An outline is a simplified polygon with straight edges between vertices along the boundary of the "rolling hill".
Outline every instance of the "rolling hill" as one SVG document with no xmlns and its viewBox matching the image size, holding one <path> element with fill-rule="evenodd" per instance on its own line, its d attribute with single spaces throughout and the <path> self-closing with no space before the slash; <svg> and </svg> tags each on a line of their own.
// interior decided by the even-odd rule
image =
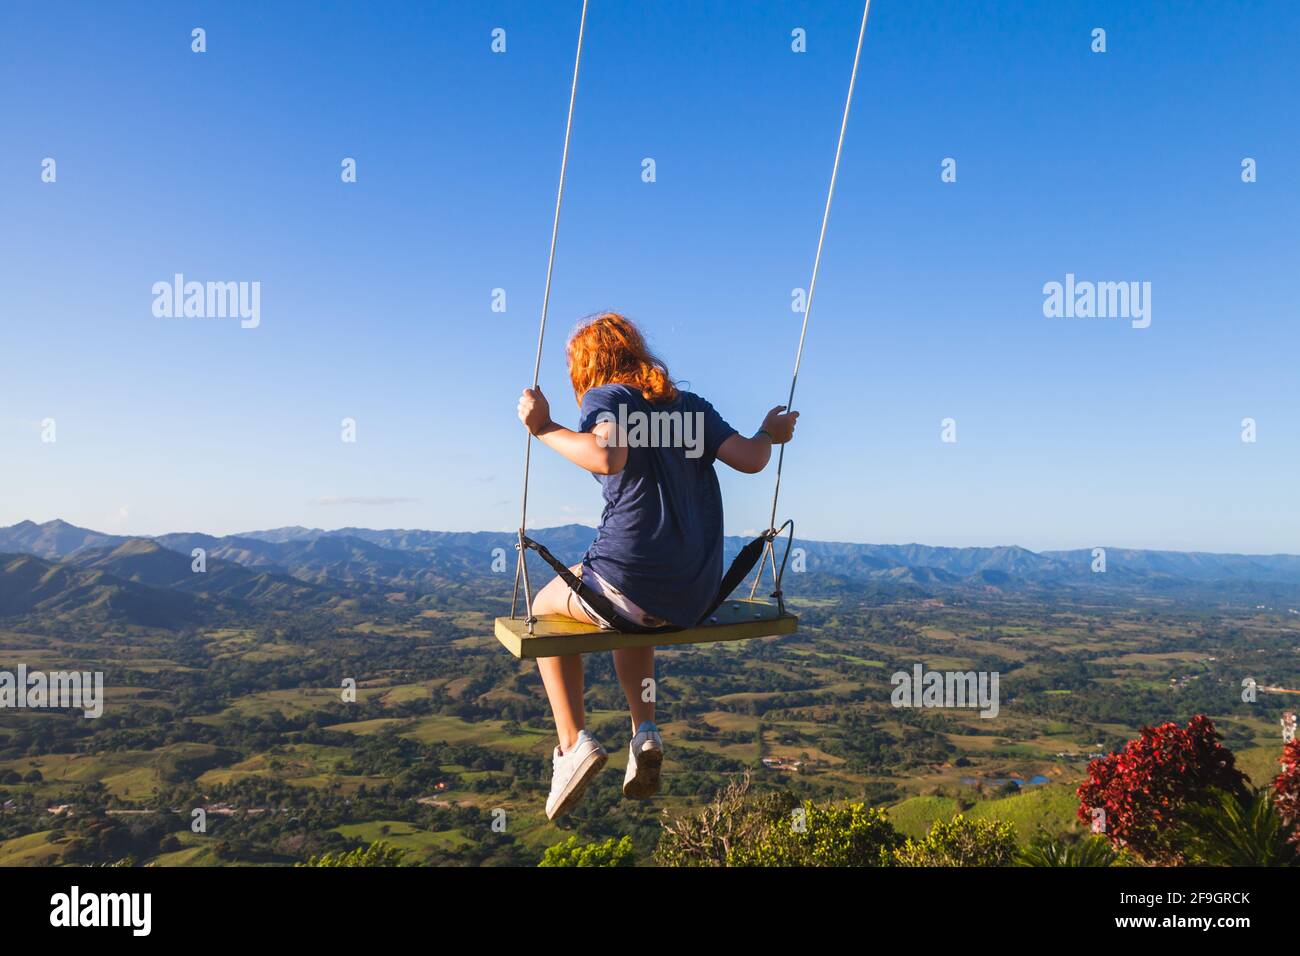
<svg viewBox="0 0 1300 956">
<path fill-rule="evenodd" d="M 155 588 L 118 578 L 101 570 L 83 570 L 28 555 L 0 554 L 0 617 L 20 617 L 38 614 L 41 618 L 118 621 L 142 627 L 174 629 L 197 623 L 205 617 L 203 605 L 198 598 L 175 590 Z"/>
<path fill-rule="evenodd" d="M 125 538 L 79 528 L 61 520 L 57 519 L 41 524 L 26 520 L 6 528 L 0 528 L 0 553 L 12 553 L 29 554 L 48 559 L 60 560 L 87 548 L 111 546 L 122 543 Z"/>
<path fill-rule="evenodd" d="M 169 588 L 204 597 L 288 608 L 296 606 L 318 606 L 331 602 L 335 596 L 329 592 L 283 573 L 245 568 L 242 564 L 208 555 L 205 572 L 196 573 L 189 551 L 183 554 L 151 539 L 127 539 L 114 547 L 78 551 L 67 563 L 82 570 L 103 572 L 124 580 L 157 588 Z"/>
<path fill-rule="evenodd" d="M 0 604 L 4 614 L 32 613 L 36 607 L 112 609 L 144 603 L 156 591 L 180 593 L 233 610 L 287 610 L 393 597 L 410 602 L 435 600 L 468 587 L 475 593 L 506 593 L 513 569 L 515 537 L 513 533 L 346 528 L 331 531 L 292 527 L 217 537 L 192 531 L 138 539 L 106 534 L 55 520 L 40 525 L 28 520 L 0 530 L 0 551 L 39 558 L 62 569 L 37 595 L 26 591 L 31 570 L 18 566 L 0 582 Z M 793 569 L 799 593 L 810 596 L 853 593 L 869 603 L 930 597 L 993 594 L 1045 597 L 1055 593 L 1109 600 L 1142 597 L 1300 608 L 1300 556 L 1220 554 L 1108 549 L 1106 573 L 1094 573 L 1092 549 L 1037 553 L 1018 546 L 954 548 L 916 544 L 881 545 L 799 540 L 802 553 Z M 532 532 L 563 561 L 575 563 L 594 537 L 594 528 L 568 525 Z M 98 585 L 116 589 L 114 601 L 95 599 L 86 588 L 92 574 L 102 575 Z M 207 573 L 193 573 L 191 555 L 196 547 L 206 550 Z M 165 603 L 154 617 L 169 619 L 184 615 L 179 605 Z M 748 540 L 731 536 L 725 540 L 728 559 Z M 123 590 L 128 584 L 153 589 L 145 592 Z M 54 594 L 66 589 L 66 601 Z"/>
</svg>

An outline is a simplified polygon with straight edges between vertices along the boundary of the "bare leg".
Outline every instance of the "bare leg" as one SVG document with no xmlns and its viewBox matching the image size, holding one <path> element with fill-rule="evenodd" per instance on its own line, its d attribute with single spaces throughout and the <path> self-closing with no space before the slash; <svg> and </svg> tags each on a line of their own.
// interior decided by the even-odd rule
<svg viewBox="0 0 1300 956">
<path fill-rule="evenodd" d="M 584 671 L 581 655 L 569 655 L 560 657 L 538 658 L 537 663 L 553 714 L 561 751 L 568 752 L 575 744 L 579 731 L 585 727 L 584 686 Z M 534 615 L 561 615 L 594 624 L 566 584 L 558 577 L 547 584 L 534 598 L 532 609 Z M 572 568 L 575 574 L 580 574 L 580 565 Z"/>
<path fill-rule="evenodd" d="M 655 694 L 649 692 L 656 689 L 654 684 L 645 684 L 646 679 L 654 679 L 654 647 L 648 647 L 620 649 L 613 651 L 614 666 L 629 706 L 632 722 L 633 735 L 644 720 L 653 722 L 655 715 Z M 648 701 L 643 699 L 645 695 L 653 698 Z"/>
<path fill-rule="evenodd" d="M 585 727 L 583 663 L 580 654 L 561 657 L 539 658 L 537 662 L 553 714 L 561 752 L 566 753 L 574 746 L 579 732 Z"/>
</svg>

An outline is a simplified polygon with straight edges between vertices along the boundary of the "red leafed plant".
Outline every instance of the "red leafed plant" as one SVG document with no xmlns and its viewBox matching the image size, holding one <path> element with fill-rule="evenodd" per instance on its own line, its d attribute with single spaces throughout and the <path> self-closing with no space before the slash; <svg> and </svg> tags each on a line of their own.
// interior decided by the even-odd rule
<svg viewBox="0 0 1300 956">
<path fill-rule="evenodd" d="M 1275 796 L 1275 806 L 1284 824 L 1291 829 L 1290 842 L 1300 846 L 1300 737 L 1289 742 L 1284 746 L 1280 760 L 1282 771 L 1273 781 Z"/>
<path fill-rule="evenodd" d="M 1150 863 L 1171 864 L 1179 862 L 1181 855 L 1169 839 L 1184 807 L 1206 798 L 1211 788 L 1238 794 L 1246 790 L 1246 778 L 1235 766 L 1234 754 L 1222 745 L 1210 718 L 1197 714 L 1184 728 L 1173 722 L 1142 728 L 1140 737 L 1128 742 L 1122 750 L 1089 763 L 1089 780 L 1078 789 L 1080 820 L 1092 824 L 1094 808 L 1104 811 L 1104 833 L 1115 845 L 1124 846 Z"/>
</svg>

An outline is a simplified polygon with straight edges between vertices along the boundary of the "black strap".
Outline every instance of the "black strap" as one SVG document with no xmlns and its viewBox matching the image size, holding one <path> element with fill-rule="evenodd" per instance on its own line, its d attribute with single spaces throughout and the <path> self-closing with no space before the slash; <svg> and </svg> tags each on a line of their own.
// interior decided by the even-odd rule
<svg viewBox="0 0 1300 956">
<path fill-rule="evenodd" d="M 723 579 L 716 597 L 697 623 L 702 625 L 715 612 L 737 586 L 744 581 L 757 563 L 771 535 L 766 532 L 743 547 L 734 559 Z"/>
<path fill-rule="evenodd" d="M 576 595 L 619 633 L 656 633 L 683 630 L 675 625 L 649 627 L 629 620 L 620 614 L 609 599 L 586 584 L 542 545 L 527 536 L 522 536 L 524 546 L 536 551 Z M 724 576 L 714 601 L 696 623 L 698 627 L 706 622 L 737 586 L 745 580 L 758 562 L 766 546 L 786 528 L 790 527 L 790 542 L 793 535 L 793 521 L 788 521 L 779 529 L 769 529 L 744 546 L 734 559 Z M 790 549 L 788 543 L 776 579 L 776 589 L 773 594 L 782 610 L 784 605 L 780 584 Z"/>
<path fill-rule="evenodd" d="M 618 612 L 609 599 L 586 584 L 565 565 L 553 556 L 547 548 L 525 535 L 523 541 L 526 547 L 536 551 L 577 596 L 581 598 L 595 613 L 613 627 L 617 632 L 643 634 L 676 631 L 682 629 L 674 625 L 650 627 L 631 621 Z"/>
</svg>

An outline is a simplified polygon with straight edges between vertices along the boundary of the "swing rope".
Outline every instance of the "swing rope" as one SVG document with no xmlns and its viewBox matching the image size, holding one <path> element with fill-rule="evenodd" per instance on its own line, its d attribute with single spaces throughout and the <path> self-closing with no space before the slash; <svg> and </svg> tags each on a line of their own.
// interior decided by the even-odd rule
<svg viewBox="0 0 1300 956">
<path fill-rule="evenodd" d="M 588 0 L 583 0 L 562 154 L 546 274 L 532 388 L 536 390 L 538 386 L 558 235 L 558 230 L 566 176 L 573 117 L 585 29 Z M 532 435 L 529 431 L 526 440 L 521 518 L 517 544 L 518 558 L 510 616 L 515 617 L 521 576 L 524 584 L 529 631 L 532 632 L 532 594 L 526 562 L 525 529 L 526 530 Z"/>
<path fill-rule="evenodd" d="M 786 521 L 778 529 L 776 520 L 785 450 L 784 443 L 779 450 L 769 528 L 745 548 L 724 577 L 723 589 L 705 618 L 712 614 L 731 590 L 743 580 L 755 559 L 750 553 L 761 545 L 763 550 L 751 592 L 752 599 L 770 557 L 776 599 L 780 612 L 785 614 L 781 583 L 794 535 L 793 521 Z M 517 545 L 518 557 L 511 608 L 511 619 L 516 617 L 520 580 L 524 587 L 528 635 L 534 634 L 533 600 L 526 559 L 528 549 L 536 550 L 574 591 L 594 602 L 598 611 L 608 603 L 604 596 L 595 594 L 545 549 L 526 535 L 532 435 L 528 433 L 526 441 L 521 517 Z M 871 0 L 865 0 L 849 84 L 813 266 L 786 408 L 792 408 L 813 301 L 864 39 Z M 556 248 L 584 35 L 588 0 L 583 0 L 552 229 L 533 378 L 533 390 L 538 387 Z M 789 529 L 784 555 L 779 566 L 775 556 L 774 541 Z"/>
<path fill-rule="evenodd" d="M 870 7 L 870 0 L 865 0 L 864 7 L 839 134 L 807 296 L 786 410 L 792 410 L 794 397 L 814 298 L 815 290 L 838 174 L 851 106 L 853 98 Z M 774 586 L 774 597 L 781 601 L 781 581 L 786 562 L 784 558 L 778 571 L 774 550 L 774 541 L 777 536 L 776 521 L 786 444 L 779 447 L 774 490 L 769 525 L 769 538 L 749 595 L 753 598 L 770 557 Z M 786 558 L 790 552 L 787 545 Z"/>
</svg>

